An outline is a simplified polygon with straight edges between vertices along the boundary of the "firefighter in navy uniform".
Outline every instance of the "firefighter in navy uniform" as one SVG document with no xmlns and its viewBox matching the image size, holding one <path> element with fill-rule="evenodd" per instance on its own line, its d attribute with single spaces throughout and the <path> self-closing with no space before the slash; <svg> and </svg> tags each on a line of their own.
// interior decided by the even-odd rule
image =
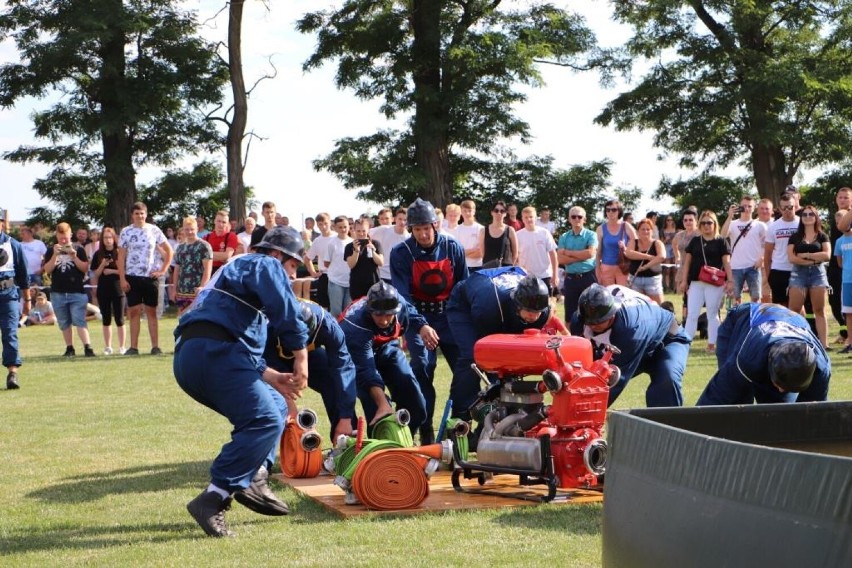
<svg viewBox="0 0 852 568">
<path fill-rule="evenodd" d="M 827 401 L 831 367 L 830 359 L 804 317 L 778 304 L 745 303 L 730 311 L 719 330 L 717 349 L 718 369 L 697 401 L 697 406 L 762 403 Z"/>
<path fill-rule="evenodd" d="M 359 398 L 370 426 L 393 411 L 385 393 L 386 387 L 398 409 L 407 409 L 411 418 L 409 425 L 413 433 L 427 418 L 426 400 L 398 339 L 409 332 L 416 334 L 425 344 L 437 344 L 438 338 L 434 330 L 427 322 L 410 304 L 400 297 L 395 288 L 383 281 L 372 285 L 366 296 L 352 303 L 342 315 L 340 325 L 344 332 L 348 349 L 355 364 Z"/>
<path fill-rule="evenodd" d="M 22 301 L 24 314 L 28 314 L 30 306 L 28 271 L 23 249 L 18 241 L 6 234 L 6 210 L 0 207 L 0 334 L 2 334 L 2 364 L 7 368 L 6 387 L 9 390 L 19 389 L 17 372 L 22 363 L 19 350 L 18 337 L 18 325 L 21 317 Z"/>
<path fill-rule="evenodd" d="M 480 338 L 497 333 L 518 334 L 527 329 L 542 329 L 550 318 L 549 289 L 541 279 L 525 273 L 522 268 L 512 266 L 478 271 L 454 288 L 447 305 L 447 316 L 459 353 L 453 373 L 450 395 L 453 405 L 452 416 L 468 421 L 472 420 L 468 410 L 476 400 L 480 387 L 480 380 L 471 367 L 474 362 L 474 344 Z"/>
<path fill-rule="evenodd" d="M 468 277 L 468 270 L 463 249 L 458 242 L 439 233 L 438 221 L 434 207 L 428 202 L 419 198 L 408 208 L 407 225 L 413 236 L 392 248 L 390 263 L 392 284 L 403 298 L 425 317 L 428 323 L 437 333 L 438 340 L 426 343 L 412 328 L 404 334 L 411 358 L 411 366 L 426 400 L 427 416 L 420 430 L 421 445 L 434 442 L 433 419 L 436 397 L 433 381 L 437 360 L 435 349 L 439 347 L 451 369 L 455 368 L 458 357 L 458 348 L 452 337 L 445 312 L 446 303 L 454 286 Z"/>
<path fill-rule="evenodd" d="M 211 466 L 211 481 L 207 488 L 187 505 L 187 509 L 207 534 L 216 537 L 234 536 L 225 523 L 224 512 L 230 508 L 232 497 L 245 506 L 263 515 L 285 515 L 289 508 L 274 495 L 267 485 L 268 472 L 284 428 L 288 400 L 294 402 L 308 383 L 307 328 L 300 316 L 300 307 L 282 265 L 289 258 L 284 230 L 272 229 L 255 248 L 260 253 L 243 255 L 224 265 L 208 283 L 180 319 L 175 331 L 176 343 L 173 368 L 179 386 L 195 400 L 227 418 L 233 426 L 231 437 Z M 272 329 L 284 347 L 293 354 L 293 373 L 281 373 L 268 366 L 262 356 L 267 340 L 268 329 Z"/>
<path fill-rule="evenodd" d="M 691 341 L 672 313 L 653 303 L 644 296 L 618 285 L 606 287 L 593 283 L 579 297 L 577 311 L 571 322 L 571 333 L 589 338 L 597 346 L 610 345 L 619 349 L 610 362 L 620 369 L 620 379 L 610 388 L 609 405 L 614 402 L 629 382 L 638 374 L 647 373 L 651 380 L 646 392 L 646 406 L 651 407 L 683 406 L 682 379 L 685 370 Z"/>
</svg>

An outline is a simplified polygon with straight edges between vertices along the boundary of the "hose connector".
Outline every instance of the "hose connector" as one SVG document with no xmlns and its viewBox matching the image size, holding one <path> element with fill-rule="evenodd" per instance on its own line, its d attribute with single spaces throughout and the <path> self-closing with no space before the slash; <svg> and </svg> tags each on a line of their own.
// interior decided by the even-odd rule
<svg viewBox="0 0 852 568">
<path fill-rule="evenodd" d="M 608 457 L 608 444 L 603 438 L 596 438 L 589 443 L 585 448 L 583 452 L 583 462 L 588 471 L 593 474 L 599 476 L 605 474 Z"/>
<path fill-rule="evenodd" d="M 314 428 L 318 422 L 318 418 L 316 413 L 312 410 L 308 409 L 303 409 L 298 412 L 296 417 L 296 421 L 298 425 L 302 428 L 306 430 L 310 430 Z"/>
<path fill-rule="evenodd" d="M 410 423 L 411 417 L 409 411 L 406 409 L 399 409 L 395 415 L 396 422 L 401 426 L 406 426 Z"/>
<path fill-rule="evenodd" d="M 300 439 L 300 444 L 303 450 L 310 452 L 318 450 L 322 444 L 322 438 L 314 429 L 303 433 Z"/>
</svg>

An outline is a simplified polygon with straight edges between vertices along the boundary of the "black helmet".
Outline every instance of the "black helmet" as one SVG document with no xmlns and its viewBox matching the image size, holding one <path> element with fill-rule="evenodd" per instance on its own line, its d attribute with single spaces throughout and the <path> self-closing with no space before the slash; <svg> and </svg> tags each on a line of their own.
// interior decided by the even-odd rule
<svg viewBox="0 0 852 568">
<path fill-rule="evenodd" d="M 417 225 L 430 224 L 434 224 L 438 221 L 434 206 L 429 202 L 418 197 L 407 209 L 407 227 L 413 227 Z"/>
<path fill-rule="evenodd" d="M 615 315 L 620 306 L 620 301 L 612 295 L 612 293 L 603 286 L 593 283 L 582 292 L 578 300 L 578 307 L 584 323 L 587 325 L 593 325 L 601 323 L 609 319 Z"/>
<path fill-rule="evenodd" d="M 800 392 L 808 388 L 811 383 L 816 366 L 816 357 L 814 348 L 803 341 L 797 340 L 783 340 L 775 343 L 769 350 L 769 373 L 771 381 L 786 392 Z"/>
<path fill-rule="evenodd" d="M 253 247 L 256 249 L 266 249 L 277 250 L 290 257 L 301 262 L 304 252 L 304 244 L 299 234 L 294 228 L 280 227 L 275 227 L 265 233 L 262 239 Z"/>
<path fill-rule="evenodd" d="M 376 315 L 395 315 L 401 310 L 401 304 L 397 290 L 392 286 L 381 280 L 370 287 L 367 296 L 366 305 L 369 312 Z"/>
<path fill-rule="evenodd" d="M 542 280 L 535 276 L 531 275 L 527 275 L 522 279 L 511 293 L 511 297 L 519 309 L 524 309 L 536 312 L 540 312 L 546 309 L 549 305 L 549 299 L 550 295 L 548 287 Z"/>
</svg>

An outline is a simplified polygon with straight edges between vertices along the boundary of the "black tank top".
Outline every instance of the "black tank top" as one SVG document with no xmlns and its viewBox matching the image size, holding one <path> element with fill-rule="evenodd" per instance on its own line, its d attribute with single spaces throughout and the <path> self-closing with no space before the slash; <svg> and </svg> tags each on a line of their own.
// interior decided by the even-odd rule
<svg viewBox="0 0 852 568">
<path fill-rule="evenodd" d="M 509 226 L 507 226 L 501 236 L 496 238 L 491 237 L 489 228 L 485 227 L 484 247 L 483 256 L 483 263 L 489 262 L 493 260 L 502 259 L 502 266 L 508 266 L 512 265 L 511 243 L 508 237 Z"/>
</svg>

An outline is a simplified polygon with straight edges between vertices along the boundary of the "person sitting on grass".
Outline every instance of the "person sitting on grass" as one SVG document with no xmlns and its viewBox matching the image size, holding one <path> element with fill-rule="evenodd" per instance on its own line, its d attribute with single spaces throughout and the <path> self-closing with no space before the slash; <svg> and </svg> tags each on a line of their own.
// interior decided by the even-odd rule
<svg viewBox="0 0 852 568">
<path fill-rule="evenodd" d="M 34 325 L 55 325 L 56 319 L 52 304 L 48 300 L 45 292 L 39 292 L 35 295 L 36 299 L 35 305 L 30 310 L 29 314 L 25 316 L 21 319 L 21 325 L 31 326 Z"/>
</svg>

